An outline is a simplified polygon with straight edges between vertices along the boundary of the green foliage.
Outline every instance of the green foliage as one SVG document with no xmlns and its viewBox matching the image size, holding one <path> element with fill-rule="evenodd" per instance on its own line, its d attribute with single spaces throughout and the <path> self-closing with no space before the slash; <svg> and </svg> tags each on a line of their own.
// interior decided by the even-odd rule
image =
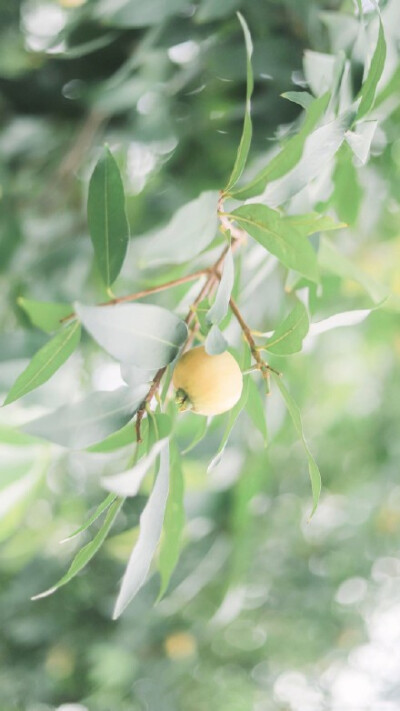
<svg viewBox="0 0 400 711">
<path fill-rule="evenodd" d="M 265 347 L 269 352 L 278 355 L 290 355 L 301 350 L 303 340 L 307 334 L 309 329 L 309 320 L 307 310 L 302 302 L 297 301 L 294 307 L 288 315 L 276 329 L 270 338 L 269 338 Z"/>
</svg>

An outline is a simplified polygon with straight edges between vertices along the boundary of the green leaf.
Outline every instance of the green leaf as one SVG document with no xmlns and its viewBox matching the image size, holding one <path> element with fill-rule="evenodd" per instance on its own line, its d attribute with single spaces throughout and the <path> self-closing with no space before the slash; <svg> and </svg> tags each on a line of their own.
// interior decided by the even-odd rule
<svg viewBox="0 0 400 711">
<path fill-rule="evenodd" d="M 45 439 L 71 449 L 84 449 L 103 440 L 109 435 L 122 427 L 133 417 L 147 393 L 147 386 L 143 386 L 133 391 L 126 387 L 122 387 L 112 392 L 99 392 L 93 393 L 75 404 L 63 406 L 49 414 L 27 423 L 21 428 L 23 432 Z"/>
<path fill-rule="evenodd" d="M 342 228 L 348 226 L 344 223 L 339 223 L 329 216 L 314 212 L 301 215 L 290 215 L 283 218 L 285 224 L 295 227 L 302 232 L 303 236 L 308 236 L 320 231 L 330 231 Z"/>
<path fill-rule="evenodd" d="M 129 422 L 119 430 L 109 435 L 102 441 L 87 448 L 87 451 L 97 453 L 108 453 L 132 444 L 136 442 L 136 437 L 135 426 L 133 422 Z M 143 440 L 146 440 L 148 423 L 147 419 L 144 419 L 141 427 Z"/>
<path fill-rule="evenodd" d="M 105 148 L 102 155 L 98 161 L 91 177 L 89 185 L 87 210 L 88 218 L 88 224 L 98 266 L 106 287 L 110 287 L 118 276 L 125 258 L 129 239 L 129 227 L 125 211 L 125 198 L 123 184 L 118 166 L 109 149 Z"/>
<path fill-rule="evenodd" d="M 165 438 L 155 442 L 148 454 L 140 459 L 133 467 L 120 473 L 111 476 L 103 477 L 101 481 L 103 487 L 107 490 L 124 497 L 133 497 L 137 495 L 144 478 L 154 464 L 161 452 L 167 445 L 169 439 Z"/>
<path fill-rule="evenodd" d="M 286 99 L 301 106 L 302 108 L 307 110 L 312 104 L 314 101 L 314 97 L 309 92 L 305 91 L 287 91 L 289 92 L 282 93 L 281 96 Z"/>
<path fill-rule="evenodd" d="M 17 379 L 8 394 L 4 403 L 6 405 L 18 399 L 46 382 L 64 363 L 74 351 L 79 343 L 81 330 L 79 322 L 74 322 L 55 336 L 37 352 L 27 367 Z"/>
<path fill-rule="evenodd" d="M 7 425 L 0 424 L 0 443 L 18 447 L 23 446 L 32 446 L 40 443 L 40 440 L 23 433 L 16 429 Z"/>
<path fill-rule="evenodd" d="M 172 574 L 178 562 L 185 519 L 184 502 L 184 482 L 180 456 L 178 448 L 175 443 L 171 443 L 170 466 L 170 480 L 169 491 L 165 513 L 163 529 L 160 543 L 159 556 L 159 569 L 161 578 L 161 582 L 158 600 L 162 598 L 166 591 Z"/>
<path fill-rule="evenodd" d="M 240 12 L 236 14 L 242 26 L 245 40 L 246 50 L 247 81 L 245 114 L 242 134 L 238 149 L 234 166 L 227 185 L 224 192 L 229 192 L 233 186 L 237 183 L 243 172 L 247 159 L 251 143 L 252 133 L 251 108 L 251 98 L 254 86 L 253 72 L 252 68 L 251 59 L 253 50 L 253 46 L 250 33 L 246 22 Z"/>
<path fill-rule="evenodd" d="M 121 304 L 104 307 L 94 307 L 75 304 L 75 309 L 81 320 L 83 325 L 96 341 L 111 355 L 119 361 L 129 363 L 141 368 L 149 370 L 163 367 L 174 360 L 185 342 L 188 333 L 186 324 L 173 313 L 162 307 L 148 304 Z"/>
<path fill-rule="evenodd" d="M 227 350 L 228 344 L 218 326 L 215 323 L 210 330 L 206 338 L 205 345 L 205 349 L 208 355 L 217 355 L 222 353 Z"/>
<path fill-rule="evenodd" d="M 249 389 L 249 378 L 244 376 L 242 393 L 239 400 L 233 408 L 229 412 L 227 423 L 223 436 L 216 454 L 210 462 L 208 466 L 208 471 L 214 468 L 221 460 L 232 430 L 240 414 L 246 405 Z M 242 370 L 247 370 L 250 365 L 251 359 L 251 354 L 249 348 L 246 347 L 242 365 Z"/>
<path fill-rule="evenodd" d="M 325 237 L 321 239 L 318 257 L 319 264 L 322 269 L 337 276 L 355 281 L 365 290 L 375 304 L 382 302 L 388 295 L 388 290 L 384 285 L 380 284 L 373 279 L 350 260 L 338 251 L 328 238 Z"/>
<path fill-rule="evenodd" d="M 276 180 L 290 171 L 299 161 L 303 152 L 305 141 L 318 123 L 325 112 L 330 100 L 330 93 L 328 92 L 312 102 L 308 108 L 305 120 L 298 134 L 289 139 L 278 154 L 272 158 L 265 168 L 246 186 L 231 193 L 234 197 L 241 200 L 256 196 L 262 193 L 268 183 Z"/>
<path fill-rule="evenodd" d="M 17 300 L 18 305 L 25 311 L 33 325 L 46 332 L 50 333 L 62 327 L 61 319 L 70 314 L 72 310 L 71 306 L 66 303 L 56 303 L 44 302 L 27 299 L 20 296 Z"/>
<path fill-rule="evenodd" d="M 264 446 L 267 446 L 268 442 L 268 437 L 266 420 L 265 405 L 263 397 L 260 393 L 259 389 L 250 374 L 244 377 L 248 378 L 248 395 L 246 403 L 246 410 L 256 428 L 258 429 L 262 436 L 264 441 Z"/>
<path fill-rule="evenodd" d="M 202 192 L 199 197 L 181 207 L 173 216 L 168 224 L 155 230 L 148 234 L 135 239 L 135 249 L 137 262 L 141 268 L 165 264 L 181 264 L 191 259 L 204 250 L 214 238 L 217 232 L 218 224 L 217 210 L 219 195 L 217 191 Z"/>
<path fill-rule="evenodd" d="M 377 43 L 367 76 L 362 86 L 359 94 L 360 102 L 357 113 L 357 120 L 365 116 L 373 108 L 377 86 L 382 75 L 385 64 L 386 56 L 386 44 L 383 26 L 381 19 L 379 21 L 379 30 Z"/>
<path fill-rule="evenodd" d="M 138 539 L 130 557 L 123 579 L 112 618 L 117 619 L 145 582 L 153 558 L 161 535 L 169 490 L 169 447 L 167 442 L 161 452 L 159 470 L 155 484 L 140 518 L 140 530 Z"/>
<path fill-rule="evenodd" d="M 304 435 L 300 411 L 296 403 L 291 395 L 288 391 L 280 378 L 273 374 L 274 379 L 279 388 L 296 431 L 303 445 L 307 458 L 313 498 L 313 508 L 311 513 L 311 517 L 314 513 L 318 505 L 321 489 L 321 475 L 317 464 L 310 450 Z"/>
<path fill-rule="evenodd" d="M 88 529 L 111 505 L 116 499 L 116 496 L 113 494 L 109 494 L 96 508 L 92 515 L 90 516 L 88 520 L 72 533 L 59 543 L 63 543 L 69 541 Z"/>
<path fill-rule="evenodd" d="M 286 267 L 294 269 L 313 281 L 318 281 L 317 256 L 312 246 L 304 236 L 302 230 L 292 225 L 276 211 L 264 205 L 255 203 L 242 206 L 231 212 L 232 216 L 239 224 L 243 228 L 266 249 L 277 257 Z"/>
<path fill-rule="evenodd" d="M 89 562 L 94 556 L 100 548 L 105 540 L 113 524 L 119 513 L 123 503 L 122 499 L 116 499 L 111 505 L 108 511 L 103 524 L 93 540 L 83 547 L 74 558 L 70 567 L 66 574 L 53 586 L 47 590 L 30 598 L 33 600 L 41 599 L 50 595 L 58 589 L 71 581 Z"/>
<path fill-rule="evenodd" d="M 115 27 L 128 28 L 140 28 L 155 25 L 159 25 L 170 17 L 179 13 L 190 5 L 189 0 L 150 0 L 123 0 L 116 3 L 115 0 L 101 0 L 95 7 L 95 15 L 100 18 L 102 22 Z"/>
<path fill-rule="evenodd" d="M 330 201 L 334 206 L 336 212 L 340 219 L 344 220 L 347 224 L 352 225 L 356 222 L 359 212 L 363 195 L 363 190 L 359 183 L 358 174 L 353 162 L 350 148 L 347 143 L 344 143 L 338 154 L 333 177 L 334 189 Z M 350 191 L 348 185 L 352 185 L 352 189 Z"/>
<path fill-rule="evenodd" d="M 296 300 L 296 304 L 289 314 L 277 328 L 265 345 L 265 349 L 270 352 L 277 355 L 289 355 L 300 351 L 302 347 L 302 343 L 309 330 L 309 320 L 307 310 L 301 301 Z"/>
<path fill-rule="evenodd" d="M 231 15 L 234 10 L 241 4 L 242 0 L 226 0 L 222 3 L 218 0 L 204 0 L 198 8 L 195 15 L 195 20 L 197 23 L 210 22 Z"/>
<path fill-rule="evenodd" d="M 209 418 L 203 417 L 196 417 L 195 421 L 197 428 L 196 433 L 189 445 L 180 453 L 185 456 L 188 453 L 193 449 L 202 441 L 206 434 L 208 429 L 209 423 L 210 423 Z"/>
<path fill-rule="evenodd" d="M 376 129 L 378 125 L 378 121 L 365 121 L 359 124 L 358 124 L 355 131 L 346 131 L 346 141 L 361 165 L 364 165 L 368 160 L 370 154 L 371 146 Z"/>
<path fill-rule="evenodd" d="M 227 314 L 229 306 L 229 302 L 234 284 L 234 264 L 232 252 L 230 248 L 225 258 L 221 280 L 220 280 L 214 301 L 206 316 L 208 322 L 212 324 L 217 324 L 221 322 Z"/>
</svg>

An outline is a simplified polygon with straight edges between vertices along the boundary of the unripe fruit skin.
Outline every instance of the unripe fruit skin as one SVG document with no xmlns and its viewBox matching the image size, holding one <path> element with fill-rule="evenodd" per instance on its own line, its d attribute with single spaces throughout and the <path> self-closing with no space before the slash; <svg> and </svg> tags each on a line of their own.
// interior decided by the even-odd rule
<svg viewBox="0 0 400 711">
<path fill-rule="evenodd" d="M 197 414 L 208 416 L 220 414 L 229 410 L 237 403 L 241 395 L 243 384 L 243 377 L 239 365 L 233 356 L 227 351 L 218 355 L 211 355 L 207 354 L 203 345 L 190 350 L 181 357 L 176 366 L 173 375 L 173 383 L 176 390 L 184 391 L 190 402 L 191 410 Z"/>
</svg>

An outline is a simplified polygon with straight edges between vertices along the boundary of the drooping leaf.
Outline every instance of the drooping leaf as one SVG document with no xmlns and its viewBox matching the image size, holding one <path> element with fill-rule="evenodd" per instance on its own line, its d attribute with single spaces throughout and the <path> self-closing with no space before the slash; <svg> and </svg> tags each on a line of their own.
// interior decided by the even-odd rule
<svg viewBox="0 0 400 711">
<path fill-rule="evenodd" d="M 63 543 L 71 540 L 85 531 L 107 510 L 116 499 L 116 495 L 110 493 L 96 508 L 92 515 L 88 519 L 87 521 L 80 526 L 63 540 L 59 543 Z"/>
<path fill-rule="evenodd" d="M 250 374 L 246 376 L 249 380 L 248 385 L 248 395 L 246 403 L 246 410 L 256 428 L 258 429 L 262 436 L 264 441 L 264 446 L 267 446 L 268 440 L 265 406 L 262 395 L 260 393 L 259 389 Z"/>
<path fill-rule="evenodd" d="M 178 264 L 188 261 L 204 250 L 209 245 L 216 235 L 218 226 L 217 208 L 220 194 L 216 191 L 202 192 L 199 197 L 184 205 L 175 213 L 168 224 L 141 237 L 135 238 L 135 258 L 141 268 L 171 263 Z"/>
<path fill-rule="evenodd" d="M 286 98 L 288 100 L 301 106 L 302 108 L 307 110 L 310 107 L 314 100 L 314 97 L 309 92 L 305 91 L 289 91 L 281 94 L 282 98 Z"/>
<path fill-rule="evenodd" d="M 120 304 L 107 307 L 85 306 L 81 304 L 75 304 L 75 309 L 81 320 L 84 327 L 101 346 L 116 359 L 148 370 L 160 368 L 170 363 L 178 354 L 187 337 L 187 327 L 185 323 L 171 312 L 159 306 L 144 304 Z"/>
<path fill-rule="evenodd" d="M 374 104 L 377 87 L 380 79 L 382 75 L 385 64 L 386 56 L 386 41 L 382 22 L 380 18 L 379 23 L 379 29 L 377 43 L 371 62 L 368 73 L 359 93 L 360 103 L 358 107 L 357 116 L 358 120 L 365 116 L 372 108 Z"/>
<path fill-rule="evenodd" d="M 87 210 L 89 230 L 95 253 L 96 261 L 105 284 L 109 288 L 117 277 L 120 271 L 126 254 L 129 238 L 129 227 L 125 211 L 125 199 L 123 183 L 118 166 L 110 150 L 106 147 L 98 161 L 91 177 L 89 185 Z"/>
<path fill-rule="evenodd" d="M 132 444 L 136 442 L 135 422 L 129 422 L 117 431 L 107 436 L 105 439 L 98 443 L 87 448 L 87 451 L 97 453 L 105 453 L 114 451 Z M 142 438 L 145 441 L 147 434 L 147 430 L 148 424 L 147 419 L 144 419 L 141 426 Z"/>
<path fill-rule="evenodd" d="M 222 353 L 227 350 L 228 344 L 221 331 L 215 323 L 211 328 L 206 338 L 205 343 L 205 349 L 208 355 L 217 355 Z"/>
<path fill-rule="evenodd" d="M 71 306 L 66 303 L 57 303 L 43 302 L 19 297 L 17 300 L 18 305 L 25 311 L 33 325 L 48 333 L 58 330 L 62 327 L 61 319 L 70 314 L 72 310 Z"/>
<path fill-rule="evenodd" d="M 304 435 L 300 411 L 297 404 L 279 377 L 275 375 L 273 375 L 275 381 L 279 388 L 289 413 L 298 436 L 302 443 L 307 457 L 313 500 L 313 508 L 310 516 L 313 515 L 318 505 L 321 489 L 321 475 L 317 464 L 310 450 Z"/>
<path fill-rule="evenodd" d="M 166 591 L 172 574 L 178 561 L 181 546 L 181 542 L 185 519 L 184 502 L 184 482 L 180 456 L 178 448 L 176 444 L 172 441 L 171 445 L 170 462 L 170 478 L 169 491 L 165 513 L 163 529 L 161 537 L 159 555 L 159 568 L 161 579 L 160 591 L 158 597 L 158 601 L 162 598 Z"/>
<path fill-rule="evenodd" d="M 307 310 L 301 301 L 297 300 L 294 308 L 277 328 L 265 345 L 266 350 L 277 355 L 289 355 L 300 351 L 302 347 L 302 343 L 309 330 L 309 320 Z"/>
<path fill-rule="evenodd" d="M 140 530 L 138 539 L 130 557 L 123 579 L 112 618 L 117 619 L 145 582 L 153 558 L 161 535 L 169 490 L 169 447 L 167 442 L 161 451 L 159 470 L 155 484 L 140 518 Z"/>
<path fill-rule="evenodd" d="M 348 258 L 339 252 L 329 239 L 325 237 L 321 239 L 318 255 L 318 260 L 321 268 L 329 273 L 332 273 L 343 278 L 347 278 L 356 282 L 365 290 L 375 304 L 382 302 L 388 295 L 388 289 L 383 285 L 377 282 L 367 274 Z"/>
<path fill-rule="evenodd" d="M 29 422 L 21 428 L 23 432 L 45 439 L 71 449 L 84 449 L 103 440 L 112 433 L 120 429 L 133 417 L 147 393 L 147 387 L 143 386 L 133 391 L 126 387 L 122 387 L 112 392 L 99 392 L 93 393 L 75 404 L 63 406 L 49 414 Z"/>
<path fill-rule="evenodd" d="M 210 418 L 202 417 L 196 417 L 196 423 L 197 429 L 195 434 L 192 440 L 188 446 L 180 454 L 185 455 L 193 449 L 202 441 L 205 436 L 207 432 L 208 427 L 210 423 Z"/>
<path fill-rule="evenodd" d="M 18 399 L 46 382 L 64 363 L 74 351 L 79 343 L 81 330 L 80 323 L 76 321 L 65 328 L 57 334 L 37 352 L 25 370 L 19 376 L 12 387 L 7 396 L 4 405 L 8 404 Z"/>
<path fill-rule="evenodd" d="M 214 301 L 206 316 L 207 320 L 210 324 L 219 324 L 225 317 L 228 311 L 230 299 L 234 283 L 234 264 L 232 251 L 230 248 L 225 258 L 221 280 L 220 280 Z"/>
<path fill-rule="evenodd" d="M 300 159 L 302 155 L 306 139 L 311 133 L 322 117 L 329 103 L 330 98 L 330 94 L 328 91 L 325 95 L 316 99 L 309 105 L 304 122 L 299 132 L 288 140 L 281 150 L 253 180 L 248 185 L 231 192 L 235 198 L 242 200 L 259 195 L 263 192 L 267 184 L 278 179 L 293 169 Z"/>
<path fill-rule="evenodd" d="M 347 131 L 345 135 L 346 141 L 361 164 L 364 165 L 368 160 L 370 153 L 372 141 L 378 124 L 378 121 L 364 121 L 357 126 L 355 131 Z"/>
<path fill-rule="evenodd" d="M 103 524 L 92 541 L 85 545 L 76 555 L 72 562 L 70 567 L 65 575 L 53 586 L 45 591 L 34 596 L 30 599 L 37 600 L 49 596 L 58 589 L 71 581 L 90 561 L 101 547 L 121 509 L 123 502 L 121 499 L 116 499 L 109 508 Z"/>
<path fill-rule="evenodd" d="M 246 52 L 246 70 L 247 78 L 246 101 L 245 114 L 242 134 L 237 153 L 233 169 L 227 185 L 224 192 L 229 192 L 237 182 L 241 176 L 245 166 L 250 148 L 252 135 L 251 106 L 251 98 L 254 86 L 253 73 L 251 59 L 253 50 L 253 46 L 250 33 L 246 22 L 240 12 L 237 15 L 242 26 L 245 40 Z"/>
<path fill-rule="evenodd" d="M 232 212 L 232 216 L 239 224 L 246 231 L 264 247 L 273 254 L 287 267 L 294 269 L 313 281 L 318 281 L 317 257 L 313 248 L 301 230 L 287 222 L 277 211 L 273 210 L 262 204 L 255 203 L 242 206 Z"/>
<path fill-rule="evenodd" d="M 155 462 L 161 451 L 167 446 L 168 440 L 165 438 L 156 442 L 152 447 L 148 455 L 143 457 L 132 467 L 128 470 L 111 476 L 103 477 L 101 481 L 103 487 L 107 490 L 124 497 L 132 497 L 137 495 L 144 478 Z"/>
</svg>

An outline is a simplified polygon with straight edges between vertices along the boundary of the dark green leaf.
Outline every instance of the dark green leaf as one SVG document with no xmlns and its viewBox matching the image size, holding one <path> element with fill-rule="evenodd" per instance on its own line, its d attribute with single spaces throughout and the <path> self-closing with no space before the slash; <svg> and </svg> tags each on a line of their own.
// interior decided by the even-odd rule
<svg viewBox="0 0 400 711">
<path fill-rule="evenodd" d="M 132 391 L 125 386 L 111 392 L 96 392 L 77 403 L 61 407 L 53 412 L 30 422 L 21 427 L 24 432 L 50 441 L 71 449 L 84 449 L 103 440 L 109 435 L 124 426 L 134 415 L 147 393 L 147 385 Z"/>
<path fill-rule="evenodd" d="M 159 470 L 155 484 L 140 518 L 140 530 L 138 539 L 130 557 L 122 582 L 121 587 L 116 603 L 113 616 L 114 619 L 118 618 L 145 582 L 153 558 L 161 535 L 169 490 L 169 447 L 167 442 L 161 452 Z"/>
<path fill-rule="evenodd" d="M 361 99 L 357 113 L 357 120 L 366 115 L 373 107 L 375 98 L 376 90 L 384 69 L 386 57 L 386 42 L 382 22 L 380 19 L 378 38 L 376 47 L 367 76 L 361 88 L 359 96 Z"/>
<path fill-rule="evenodd" d="M 44 302 L 27 299 L 20 296 L 17 300 L 18 305 L 25 311 L 33 325 L 48 333 L 50 333 L 62 327 L 61 319 L 70 314 L 72 310 L 71 305 L 64 303 L 56 303 Z"/>
<path fill-rule="evenodd" d="M 50 595 L 73 579 L 88 563 L 94 556 L 100 548 L 107 536 L 115 520 L 118 515 L 123 503 L 122 499 L 116 499 L 110 507 L 108 511 L 103 524 L 93 540 L 86 545 L 78 552 L 66 574 L 53 586 L 47 590 L 31 598 L 33 600 L 41 599 Z"/>
<path fill-rule="evenodd" d="M 166 309 L 158 306 L 146 304 L 121 304 L 105 307 L 94 307 L 75 304 L 75 308 L 85 328 L 102 347 L 116 359 L 147 370 L 160 368 L 170 363 L 178 354 L 187 337 L 187 326 L 182 320 Z"/>
<path fill-rule="evenodd" d="M 74 351 L 79 343 L 81 330 L 79 322 L 76 321 L 56 335 L 37 352 L 27 367 L 17 379 L 8 394 L 4 403 L 6 405 L 18 399 L 46 382 L 64 363 Z"/>
<path fill-rule="evenodd" d="M 250 33 L 246 22 L 241 14 L 237 13 L 240 22 L 243 30 L 246 48 L 246 69 L 247 77 L 246 104 L 244 121 L 242 134 L 238 149 L 234 166 L 226 188 L 224 192 L 229 192 L 237 182 L 241 176 L 245 166 L 250 148 L 252 135 L 251 106 L 251 97 L 254 86 L 253 73 L 251 61 L 253 47 Z"/>
<path fill-rule="evenodd" d="M 162 535 L 161 537 L 159 555 L 159 568 L 161 579 L 160 590 L 158 600 L 162 598 L 166 591 L 171 577 L 179 558 L 182 537 L 185 519 L 184 502 L 184 482 L 180 456 L 178 448 L 174 442 L 172 442 L 170 457 L 170 482 Z"/>
<path fill-rule="evenodd" d="M 309 320 L 307 310 L 301 301 L 296 300 L 296 304 L 293 309 L 278 327 L 268 341 L 265 347 L 267 351 L 277 355 L 289 355 L 300 351 L 302 347 L 303 338 L 307 335 L 309 328 Z"/>
<path fill-rule="evenodd" d="M 261 204 L 249 204 L 240 207 L 233 211 L 232 215 L 239 225 L 271 253 L 275 255 L 287 267 L 294 269 L 313 281 L 318 281 L 317 255 L 301 230 L 290 224 L 280 213 Z"/>
<path fill-rule="evenodd" d="M 87 208 L 88 216 L 88 224 L 98 266 L 106 287 L 110 287 L 117 277 L 121 269 L 126 253 L 129 237 L 129 228 L 125 211 L 125 200 L 124 189 L 119 169 L 117 164 L 109 149 L 105 148 L 103 153 L 97 163 L 89 183 L 88 202 Z"/>
<path fill-rule="evenodd" d="M 313 515 L 318 505 L 321 489 L 321 475 L 317 464 L 310 450 L 304 435 L 300 411 L 296 403 L 291 395 L 286 388 L 281 379 L 277 376 L 273 375 L 274 379 L 280 390 L 298 436 L 302 442 L 307 458 L 313 498 L 313 507 L 311 515 Z"/>
</svg>

